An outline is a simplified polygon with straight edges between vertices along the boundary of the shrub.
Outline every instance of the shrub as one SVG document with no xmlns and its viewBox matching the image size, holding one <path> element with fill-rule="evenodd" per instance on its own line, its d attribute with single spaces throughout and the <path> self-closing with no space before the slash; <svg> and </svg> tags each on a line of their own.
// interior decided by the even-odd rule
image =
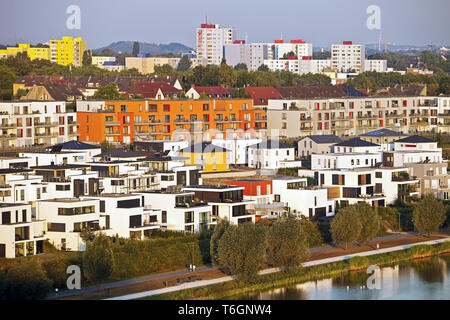
<svg viewBox="0 0 450 320">
<path fill-rule="evenodd" d="M 355 256 L 348 260 L 347 261 L 350 270 L 354 270 L 363 268 L 369 265 L 369 260 L 367 257 L 359 256 Z"/>
<path fill-rule="evenodd" d="M 38 259 L 32 259 L 28 260 L 25 260 L 9 269 L 6 278 L 6 298 L 10 300 L 32 300 L 45 299 L 52 289 L 52 282 L 48 278 Z"/>
</svg>

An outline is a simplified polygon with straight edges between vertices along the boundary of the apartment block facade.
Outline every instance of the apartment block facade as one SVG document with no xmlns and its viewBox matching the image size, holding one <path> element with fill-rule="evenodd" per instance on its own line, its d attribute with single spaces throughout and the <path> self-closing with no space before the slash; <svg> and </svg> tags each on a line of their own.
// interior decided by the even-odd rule
<svg viewBox="0 0 450 320">
<path fill-rule="evenodd" d="M 339 72 L 347 72 L 353 70 L 359 73 L 364 71 L 365 65 L 365 46 L 361 44 L 354 44 L 350 41 L 343 41 L 343 44 L 336 44 L 331 46 L 331 61 L 333 69 Z"/>
<path fill-rule="evenodd" d="M 240 130 L 244 133 L 251 132 L 265 134 L 264 110 L 253 110 L 252 99 L 230 99 L 226 100 L 157 100 L 99 101 L 77 101 L 77 118 L 79 122 L 80 141 L 100 142 L 105 141 L 129 143 L 140 140 L 172 140 L 175 132 L 185 138 L 189 136 L 193 137 L 194 141 L 209 140 L 215 137 L 225 137 L 228 130 Z"/>
<path fill-rule="evenodd" d="M 82 61 L 83 55 L 86 50 L 86 41 L 83 41 L 82 38 L 63 37 L 62 40 L 50 40 L 50 58 L 51 62 L 66 66 L 71 65 L 78 67 L 82 66 Z"/>
<path fill-rule="evenodd" d="M 440 101 L 444 97 L 372 97 L 350 98 L 320 99 L 298 99 L 270 100 L 267 112 L 267 136 L 272 137 L 285 137 L 290 138 L 321 134 L 330 134 L 338 136 L 355 136 L 379 129 L 386 128 L 409 134 L 428 131 L 450 132 L 450 105 L 439 107 Z"/>
<path fill-rule="evenodd" d="M 196 29 L 196 40 L 197 56 L 200 60 L 203 65 L 211 64 L 218 65 L 222 62 L 222 58 L 224 57 L 223 50 L 223 46 L 228 44 L 232 44 L 236 39 L 236 32 L 234 28 L 222 28 L 217 24 L 202 24 L 201 27 Z"/>
<path fill-rule="evenodd" d="M 0 144 L 2 147 L 21 146 L 29 146 L 39 144 L 51 145 L 64 142 L 75 139 L 78 135 L 77 130 L 77 126 L 76 113 L 70 112 L 66 112 L 66 105 L 64 101 L 15 101 L 11 102 L 0 102 Z"/>
<path fill-rule="evenodd" d="M 247 44 L 242 40 L 238 40 L 232 44 L 228 44 L 224 45 L 224 58 L 226 59 L 227 65 L 233 66 L 233 67 L 240 63 L 243 63 L 247 65 L 248 70 L 255 71 L 263 64 L 265 59 L 268 59 L 268 55 L 269 45 L 262 43 L 255 43 Z"/>
</svg>

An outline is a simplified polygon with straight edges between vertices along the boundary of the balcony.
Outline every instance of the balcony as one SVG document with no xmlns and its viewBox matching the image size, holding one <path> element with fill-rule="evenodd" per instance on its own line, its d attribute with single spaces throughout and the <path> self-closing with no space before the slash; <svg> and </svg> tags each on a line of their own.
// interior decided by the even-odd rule
<svg viewBox="0 0 450 320">
<path fill-rule="evenodd" d="M 255 121 L 256 122 L 266 122 L 267 121 L 267 117 L 264 117 L 260 118 L 255 118 L 254 122 Z"/>
<path fill-rule="evenodd" d="M 120 121 L 106 121 L 104 122 L 105 126 L 119 126 L 121 124 Z"/>
<path fill-rule="evenodd" d="M 162 120 L 158 120 L 154 119 L 156 120 L 150 120 L 146 123 L 149 125 L 155 125 L 162 124 L 163 122 Z"/>
<path fill-rule="evenodd" d="M 10 134 L 8 135 L 0 135 L 0 140 L 8 140 L 15 139 L 17 138 L 17 134 Z"/>
<path fill-rule="evenodd" d="M 68 135 L 71 136 L 78 136 L 81 134 L 78 132 L 69 132 Z"/>
<path fill-rule="evenodd" d="M 175 119 L 174 122 L 177 123 L 189 123 L 189 120 L 188 119 L 184 119 L 178 118 L 179 119 Z"/>
<path fill-rule="evenodd" d="M 57 122 L 34 122 L 34 126 L 37 127 L 54 127 L 59 125 L 59 123 Z"/>
<path fill-rule="evenodd" d="M 57 133 L 47 132 L 43 133 L 35 133 L 35 135 L 34 135 L 36 138 L 41 137 L 56 137 L 60 134 Z"/>
<path fill-rule="evenodd" d="M 9 124 L 1 123 L 0 125 L 0 129 L 10 129 L 17 128 L 17 125 L 15 124 Z"/>
<path fill-rule="evenodd" d="M 70 126 L 75 125 L 80 125 L 80 122 L 78 121 L 68 121 L 68 125 Z"/>
<path fill-rule="evenodd" d="M 105 132 L 105 136 L 120 136 L 120 132 L 107 132 L 109 131 Z"/>
<path fill-rule="evenodd" d="M 400 118 L 407 117 L 407 115 L 405 114 L 396 114 L 393 113 L 385 115 L 386 118 Z"/>
<path fill-rule="evenodd" d="M 379 117 L 376 115 L 357 115 L 357 119 L 376 119 Z"/>
</svg>

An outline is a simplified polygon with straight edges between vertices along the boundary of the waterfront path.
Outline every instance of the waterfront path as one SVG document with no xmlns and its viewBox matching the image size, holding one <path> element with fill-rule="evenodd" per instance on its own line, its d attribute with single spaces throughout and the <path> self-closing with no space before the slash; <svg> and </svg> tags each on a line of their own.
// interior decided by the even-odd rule
<svg viewBox="0 0 450 320">
<path fill-rule="evenodd" d="M 409 244 L 386 248 L 378 249 L 340 256 L 307 262 L 303 263 L 303 267 L 307 267 L 347 260 L 356 256 L 368 256 L 403 250 L 405 250 L 418 245 L 433 245 L 445 242 L 450 241 L 450 237 L 445 238 Z M 116 297 L 105 299 L 106 300 L 133 300 L 156 295 L 182 290 L 200 287 L 230 281 L 236 278 L 233 276 L 227 276 L 214 279 L 198 281 L 170 287 L 153 290 L 132 294 Z M 279 272 L 281 268 L 269 268 L 259 272 L 261 275 Z"/>
</svg>

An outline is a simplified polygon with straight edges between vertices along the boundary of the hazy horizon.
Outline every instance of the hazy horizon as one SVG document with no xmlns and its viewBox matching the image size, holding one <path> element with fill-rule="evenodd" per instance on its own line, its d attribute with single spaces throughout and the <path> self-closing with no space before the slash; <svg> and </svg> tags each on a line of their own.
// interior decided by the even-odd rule
<svg viewBox="0 0 450 320">
<path fill-rule="evenodd" d="M 450 20 L 447 16 L 450 11 L 450 0 L 431 0 L 425 3 L 420 0 L 398 0 L 394 1 L 382 0 L 317 0 L 313 3 L 287 0 L 279 4 L 264 0 L 229 1 L 225 4 L 209 0 L 197 0 L 194 5 L 185 1 L 175 0 L 168 2 L 133 0 L 123 1 L 89 0 L 42 0 L 38 2 L 29 0 L 2 0 L 0 14 L 0 44 L 11 45 L 22 42 L 35 44 L 64 36 L 82 37 L 87 43 L 88 48 L 95 49 L 120 41 L 137 41 L 161 44 L 176 42 L 195 48 L 195 29 L 205 22 L 206 14 L 210 23 L 236 27 L 239 40 L 247 38 L 249 42 L 271 42 L 282 37 L 286 40 L 301 38 L 317 47 L 326 47 L 344 40 L 351 40 L 355 42 L 377 42 L 381 31 L 383 41 L 389 41 L 399 45 L 450 45 Z M 381 30 L 369 30 L 366 25 L 367 17 L 366 10 L 369 5 L 378 5 L 381 10 Z M 69 5 L 78 5 L 81 10 L 81 30 L 70 30 L 65 26 L 69 15 L 65 11 Z"/>
</svg>

